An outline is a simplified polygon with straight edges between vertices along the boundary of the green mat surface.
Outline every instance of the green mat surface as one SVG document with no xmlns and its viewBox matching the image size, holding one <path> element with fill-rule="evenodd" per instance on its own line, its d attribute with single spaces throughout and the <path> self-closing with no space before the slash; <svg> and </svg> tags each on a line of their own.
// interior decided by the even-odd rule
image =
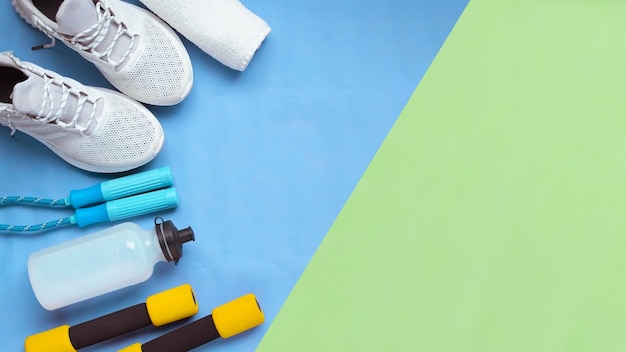
<svg viewBox="0 0 626 352">
<path fill-rule="evenodd" d="M 625 351 L 626 347 L 626 40 L 626 3 L 622 1 L 542 0 L 519 1 L 472 0 L 335 222 L 260 345 L 258 351 L 553 351 Z"/>
</svg>

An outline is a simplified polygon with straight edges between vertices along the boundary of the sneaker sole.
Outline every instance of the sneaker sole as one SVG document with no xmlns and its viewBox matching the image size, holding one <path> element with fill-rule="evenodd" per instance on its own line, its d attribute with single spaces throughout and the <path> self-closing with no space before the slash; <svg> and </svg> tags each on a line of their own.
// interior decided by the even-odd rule
<svg viewBox="0 0 626 352">
<path fill-rule="evenodd" d="M 12 2 L 11 2 L 13 7 L 22 19 L 29 24 L 34 28 L 40 30 L 36 27 L 35 27 L 31 20 L 22 7 L 16 0 L 12 0 Z"/>
</svg>

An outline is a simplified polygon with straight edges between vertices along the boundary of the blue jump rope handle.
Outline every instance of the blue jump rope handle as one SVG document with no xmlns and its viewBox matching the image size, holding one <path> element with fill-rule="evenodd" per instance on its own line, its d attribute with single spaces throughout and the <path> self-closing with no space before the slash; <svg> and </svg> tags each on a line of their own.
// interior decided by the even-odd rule
<svg viewBox="0 0 626 352">
<path fill-rule="evenodd" d="M 81 228 L 89 225 L 103 222 L 116 221 L 160 211 L 176 207 L 178 204 L 178 200 L 175 188 L 167 188 L 129 197 L 113 200 L 106 203 L 90 207 L 77 209 L 74 215 L 72 216 L 71 221 Z"/>
<path fill-rule="evenodd" d="M 106 181 L 88 188 L 71 191 L 67 201 L 73 208 L 77 209 L 89 205 L 106 202 L 159 189 L 170 187 L 173 183 L 170 167 L 163 167 L 143 172 Z"/>
</svg>

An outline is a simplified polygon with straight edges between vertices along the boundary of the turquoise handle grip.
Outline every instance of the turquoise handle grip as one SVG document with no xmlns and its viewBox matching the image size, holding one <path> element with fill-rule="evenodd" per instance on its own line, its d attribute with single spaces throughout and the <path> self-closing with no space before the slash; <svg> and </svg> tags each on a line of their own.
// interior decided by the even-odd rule
<svg viewBox="0 0 626 352">
<path fill-rule="evenodd" d="M 102 193 L 106 201 L 123 198 L 128 196 L 147 192 L 172 186 L 173 181 L 170 169 L 168 166 L 159 168 L 111 180 L 101 183 Z"/>
<path fill-rule="evenodd" d="M 146 214 L 160 211 L 176 207 L 178 204 L 177 194 L 175 188 L 169 188 L 150 192 L 139 195 L 116 200 L 106 203 L 108 216 L 111 221 L 115 221 Z"/>
<path fill-rule="evenodd" d="M 101 203 L 155 190 L 170 187 L 173 183 L 170 167 L 167 166 L 103 182 L 97 185 L 88 188 L 77 190 L 72 190 L 68 198 L 71 205 L 76 209 L 92 204 Z"/>
<path fill-rule="evenodd" d="M 160 211 L 176 207 L 178 204 L 177 194 L 175 188 L 167 188 L 125 198 L 113 200 L 106 203 L 91 207 L 78 209 L 76 211 L 72 218 L 72 222 L 79 227 L 83 227 L 101 222 L 116 221 Z"/>
</svg>

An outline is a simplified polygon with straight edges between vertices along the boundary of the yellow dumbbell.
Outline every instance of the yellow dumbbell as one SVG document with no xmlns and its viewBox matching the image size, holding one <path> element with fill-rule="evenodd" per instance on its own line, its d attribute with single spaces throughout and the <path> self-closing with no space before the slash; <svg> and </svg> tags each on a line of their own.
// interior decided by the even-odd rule
<svg viewBox="0 0 626 352">
<path fill-rule="evenodd" d="M 264 315 L 254 295 L 248 294 L 218 307 L 213 310 L 212 314 L 190 323 L 148 342 L 143 344 L 137 343 L 121 350 L 118 352 L 186 352 L 220 337 L 224 338 L 228 338 L 257 326 L 264 322 Z"/>
<path fill-rule="evenodd" d="M 80 349 L 147 326 L 160 326 L 193 316 L 198 312 L 198 306 L 191 285 L 185 284 L 148 297 L 145 302 L 115 312 L 74 326 L 65 325 L 30 336 L 25 341 L 25 352 L 44 352 L 48 351 L 65 352 L 75 352 Z"/>
</svg>

